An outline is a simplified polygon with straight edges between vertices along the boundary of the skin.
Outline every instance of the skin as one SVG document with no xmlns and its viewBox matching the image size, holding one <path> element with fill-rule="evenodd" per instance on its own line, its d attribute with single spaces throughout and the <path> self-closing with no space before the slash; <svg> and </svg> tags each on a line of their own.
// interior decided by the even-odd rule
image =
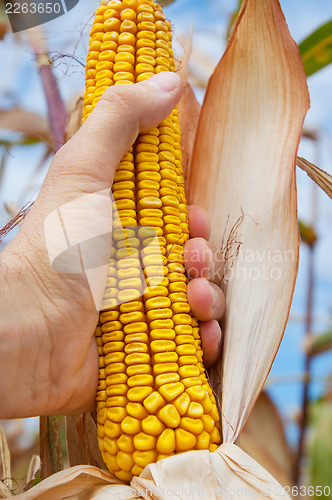
<svg viewBox="0 0 332 500">
<path fill-rule="evenodd" d="M 44 220 L 55 210 L 83 196 L 111 188 L 116 168 L 124 154 L 134 142 L 139 132 L 147 131 L 167 117 L 182 95 L 182 83 L 175 74 L 162 73 L 146 82 L 134 85 L 113 87 L 106 92 L 93 112 L 75 136 L 55 156 L 38 197 L 15 238 L 0 254 L 0 346 L 0 418 L 8 419 L 41 415 L 64 414 L 93 410 L 98 376 L 98 358 L 94 332 L 98 319 L 98 315 L 85 274 L 63 274 L 52 268 L 48 254 L 44 231 Z M 191 239 L 185 246 L 185 264 L 189 275 L 193 277 L 188 286 L 188 299 L 194 314 L 201 322 L 201 335 L 206 367 L 215 363 L 220 354 L 221 334 L 219 323 L 224 311 L 224 297 L 217 285 L 223 275 L 223 263 L 218 252 L 208 244 L 209 224 L 205 211 L 192 205 L 189 210 Z M 76 214 L 75 226 L 84 228 L 90 214 L 85 211 Z"/>
</svg>

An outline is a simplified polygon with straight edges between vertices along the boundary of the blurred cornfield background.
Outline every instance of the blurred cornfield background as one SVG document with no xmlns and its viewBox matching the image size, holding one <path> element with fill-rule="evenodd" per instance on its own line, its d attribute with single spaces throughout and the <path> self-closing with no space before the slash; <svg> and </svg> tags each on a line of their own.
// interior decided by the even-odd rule
<svg viewBox="0 0 332 500">
<path fill-rule="evenodd" d="M 258 401 L 241 436 L 238 444 L 285 486 L 289 486 L 292 497 L 303 496 L 293 485 L 319 486 L 332 488 L 332 234 L 330 230 L 332 218 L 332 201 L 298 168 L 298 206 L 302 241 L 299 272 L 290 319 L 282 344 L 263 392 Z M 0 22 L 0 227 L 5 226 L 18 211 L 35 199 L 53 155 L 61 144 L 54 140 L 54 120 L 71 117 L 70 128 L 75 128 L 80 119 L 80 100 L 84 86 L 84 67 L 91 21 L 99 0 L 81 1 L 78 6 L 66 15 L 43 26 L 45 45 L 42 59 L 35 56 L 44 43 L 40 35 L 24 32 L 13 35 L 1 2 Z M 328 172 L 332 173 L 332 64 L 332 9 L 330 0 L 280 0 L 292 36 L 300 46 L 308 78 L 311 106 L 305 122 L 299 155 Z M 178 58 L 189 42 L 192 29 L 192 50 L 189 68 L 189 78 L 198 99 L 202 103 L 208 80 L 223 52 L 239 5 L 237 0 L 174 0 L 165 10 L 173 25 Z M 23 421 L 1 422 L 9 444 L 11 467 L 10 478 L 5 465 L 0 473 L 0 479 L 16 493 L 33 478 L 39 467 L 39 424 L 37 418 Z M 47 101 L 40 65 L 46 65 L 55 77 L 65 110 L 54 117 Z M 1 463 L 9 461 L 0 437 Z M 59 416 L 60 436 L 64 442 L 64 422 Z M 16 228 L 0 245 L 0 251 L 15 234 Z M 66 465 L 67 456 L 55 458 Z M 58 448 L 65 449 L 64 443 Z"/>
</svg>

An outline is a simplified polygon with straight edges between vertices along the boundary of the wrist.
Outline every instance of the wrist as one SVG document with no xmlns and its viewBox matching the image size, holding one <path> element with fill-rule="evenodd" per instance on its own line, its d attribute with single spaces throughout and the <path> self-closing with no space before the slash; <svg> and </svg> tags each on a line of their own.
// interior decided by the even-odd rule
<svg viewBox="0 0 332 500">
<path fill-rule="evenodd" d="M 41 308 L 35 293 L 31 271 L 24 258 L 18 256 L 13 245 L 8 245 L 8 247 L 0 253 L 0 274 L 1 278 L 0 299 L 0 397 L 1 404 L 0 418 L 15 418 L 35 415 L 35 404 L 38 400 L 34 378 L 38 365 L 38 357 L 40 338 L 39 333 L 45 324 Z M 36 332 L 36 335 L 31 335 L 31 332 Z"/>
</svg>

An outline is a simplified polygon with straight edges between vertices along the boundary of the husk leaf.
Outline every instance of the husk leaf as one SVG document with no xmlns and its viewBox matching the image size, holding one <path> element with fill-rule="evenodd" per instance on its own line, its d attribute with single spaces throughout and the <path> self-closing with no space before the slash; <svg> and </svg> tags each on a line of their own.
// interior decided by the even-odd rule
<svg viewBox="0 0 332 500">
<path fill-rule="evenodd" d="M 211 220 L 211 242 L 224 251 L 226 266 L 222 287 L 226 295 L 226 312 L 223 324 L 224 344 L 222 360 L 211 373 L 211 379 L 218 395 L 222 400 L 222 425 L 224 442 L 235 442 L 261 390 L 279 346 L 287 321 L 297 273 L 299 244 L 295 174 L 295 163 L 302 125 L 309 101 L 304 69 L 298 49 L 290 35 L 283 15 L 277 0 L 245 0 L 242 5 L 238 20 L 224 54 L 209 83 L 197 131 L 189 181 L 189 202 L 205 207 Z"/>
<path fill-rule="evenodd" d="M 319 168 L 305 159 L 297 156 L 297 165 L 308 174 L 309 177 L 320 187 L 321 187 L 330 198 L 332 198 L 332 176 L 323 170 Z"/>
<path fill-rule="evenodd" d="M 283 486 L 290 486 L 293 484 L 291 462 L 291 456 L 285 435 L 283 423 L 276 407 L 268 395 L 264 390 L 260 395 L 250 415 L 244 428 L 241 433 L 237 442 L 238 446 L 259 463 Z"/>
<path fill-rule="evenodd" d="M 235 445 L 224 443 L 213 453 L 206 451 L 195 451 L 173 456 L 146 467 L 139 477 L 134 477 L 129 486 L 123 485 L 121 481 L 108 472 L 92 466 L 78 466 L 67 469 L 51 476 L 29 491 L 16 497 L 19 500 L 129 500 L 135 499 L 154 500 L 184 499 L 199 500 L 207 499 L 216 500 L 228 500 L 244 495 L 257 500 L 262 498 L 275 499 L 282 495 L 284 499 L 290 498 L 276 480 L 242 450 Z"/>
</svg>

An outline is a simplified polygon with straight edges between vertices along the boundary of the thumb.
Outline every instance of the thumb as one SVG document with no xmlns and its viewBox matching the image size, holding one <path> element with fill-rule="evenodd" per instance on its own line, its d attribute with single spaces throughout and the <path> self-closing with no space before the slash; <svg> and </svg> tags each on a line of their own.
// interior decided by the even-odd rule
<svg viewBox="0 0 332 500">
<path fill-rule="evenodd" d="M 135 141 L 139 132 L 146 131 L 157 125 L 169 115 L 180 99 L 182 92 L 182 84 L 179 76 L 170 72 L 162 72 L 144 82 L 133 85 L 113 86 L 105 92 L 92 113 L 72 139 L 60 149 L 54 158 L 37 199 L 22 226 L 19 235 L 23 241 L 35 241 L 37 247 L 43 248 L 51 246 L 52 254 L 60 254 L 62 246 L 69 246 L 84 239 L 92 239 L 95 234 L 108 234 L 111 217 L 108 192 L 112 184 L 115 171 L 121 159 Z M 63 223 L 71 222 L 66 229 L 69 240 L 65 244 L 63 240 Z M 95 196 L 98 192 L 107 196 Z M 109 250 L 109 244 L 104 247 Z M 59 216 L 62 222 L 58 223 Z"/>
<path fill-rule="evenodd" d="M 93 183 L 92 190 L 105 189 L 111 186 L 116 168 L 124 155 L 135 141 L 139 132 L 144 132 L 157 125 L 169 115 L 178 102 L 182 93 L 182 85 L 180 77 L 174 73 L 168 72 L 162 72 L 146 81 L 134 85 L 112 86 L 104 94 L 92 113 L 78 132 L 59 152 L 56 158 L 54 167 L 57 171 L 61 168 L 61 175 L 68 174 L 77 187 L 77 178 L 73 179 L 73 174 L 78 174 L 85 181 L 90 178 Z M 81 188 L 86 192 L 85 185 Z"/>
</svg>

